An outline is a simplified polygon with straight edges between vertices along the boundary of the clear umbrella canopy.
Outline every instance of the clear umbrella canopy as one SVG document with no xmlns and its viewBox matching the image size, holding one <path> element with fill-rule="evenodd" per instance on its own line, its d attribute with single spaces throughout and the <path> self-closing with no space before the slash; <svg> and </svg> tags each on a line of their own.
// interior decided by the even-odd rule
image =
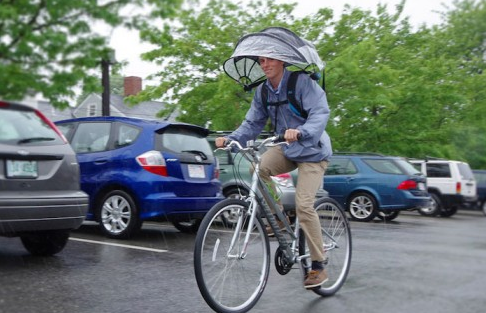
<svg viewBox="0 0 486 313">
<path fill-rule="evenodd" d="M 280 27 L 269 27 L 257 33 L 252 33 L 244 36 L 238 41 L 231 57 L 223 63 L 223 68 L 227 75 L 245 87 L 245 89 L 250 89 L 256 86 L 265 80 L 265 75 L 258 62 L 258 57 L 265 57 L 284 61 L 289 70 L 300 70 L 312 74 L 319 73 L 323 70 L 325 65 L 318 55 L 314 45 L 306 40 L 299 37 L 294 33 L 287 29 Z"/>
</svg>

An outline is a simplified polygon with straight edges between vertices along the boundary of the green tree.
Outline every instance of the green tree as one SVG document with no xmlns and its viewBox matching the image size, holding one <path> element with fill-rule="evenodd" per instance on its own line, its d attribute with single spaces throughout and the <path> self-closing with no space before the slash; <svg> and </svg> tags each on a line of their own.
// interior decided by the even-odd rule
<svg viewBox="0 0 486 313">
<path fill-rule="evenodd" d="M 457 84 L 460 77 L 457 60 L 444 54 L 432 31 L 422 27 L 418 32 L 412 32 L 409 22 L 400 18 L 400 6 L 396 14 L 390 16 L 383 6 L 378 6 L 376 17 L 357 8 L 345 14 L 337 24 L 334 42 L 347 43 L 340 51 L 332 52 L 337 56 L 329 61 L 329 102 L 335 105 L 334 112 L 337 123 L 330 131 L 337 150 L 369 151 L 410 156 L 421 156 L 425 153 L 444 154 L 449 150 L 449 146 L 444 144 L 458 112 L 457 103 L 464 100 Z"/>
<path fill-rule="evenodd" d="M 95 25 L 103 24 L 111 26 L 138 27 L 142 20 L 155 16 L 164 17 L 174 14 L 183 1 L 179 0 L 110 0 L 103 1 L 90 0 L 18 0 L 14 1 L 0 1 L 0 98 L 18 100 L 29 94 L 40 93 L 54 105 L 65 108 L 68 104 L 66 99 L 75 95 L 73 87 L 82 84 L 85 91 L 99 90 L 98 82 L 95 76 L 89 74 L 91 69 L 99 69 L 100 59 L 109 57 L 110 51 L 106 38 L 96 33 L 94 29 Z M 150 6 L 149 15 L 136 14 L 125 16 L 121 14 L 121 10 L 129 6 L 132 8 Z"/>
<path fill-rule="evenodd" d="M 462 92 L 468 100 L 462 111 L 460 122 L 452 131 L 452 143 L 460 159 L 467 160 L 473 168 L 481 168 L 486 169 L 486 66 L 486 1 L 464 1 L 456 3 L 456 9 L 446 15 L 447 23 L 442 37 L 446 38 L 450 52 L 461 60 L 461 67 L 465 69 L 462 79 Z"/>
<path fill-rule="evenodd" d="M 375 16 L 357 9 L 348 10 L 337 23 L 332 41 L 338 43 L 330 47 L 324 43 L 321 52 L 328 60 L 328 85 L 329 99 L 334 115 L 334 123 L 330 130 L 336 150 L 379 152 L 414 157 L 434 156 L 469 161 L 473 167 L 485 167 L 484 156 L 484 137 L 485 117 L 484 89 L 486 85 L 482 73 L 484 68 L 485 0 L 480 2 L 470 1 L 455 2 L 455 7 L 444 13 L 444 21 L 441 25 L 430 28 L 422 27 L 413 32 L 408 21 L 399 18 L 404 2 L 397 7 L 396 14 L 389 15 L 383 6 L 378 6 Z"/>
<path fill-rule="evenodd" d="M 159 73 L 160 84 L 149 88 L 132 101 L 160 98 L 180 109 L 182 121 L 209 126 L 216 130 L 231 130 L 239 125 L 251 102 L 252 94 L 246 93 L 222 72 L 221 65 L 231 55 L 235 43 L 242 35 L 271 26 L 287 27 L 315 44 L 322 59 L 326 61 L 326 89 L 332 114 L 328 129 L 336 151 L 366 151 L 414 157 L 433 156 L 469 160 L 472 155 L 459 146 L 465 133 L 473 135 L 467 146 L 481 151 L 481 137 L 473 136 L 484 132 L 484 75 L 480 74 L 484 66 L 484 1 L 477 2 L 470 0 L 458 2 L 444 14 L 443 24 L 430 28 L 423 26 L 414 31 L 407 18 L 401 17 L 405 1 L 396 6 L 392 14 L 386 5 L 378 5 L 373 12 L 347 6 L 342 16 L 334 21 L 332 10 L 322 9 L 310 16 L 298 19 L 293 16 L 293 5 L 277 5 L 269 1 L 255 1 L 245 6 L 224 0 L 211 0 L 201 11 L 187 10 L 178 15 L 176 23 L 166 23 L 162 29 L 146 25 L 141 33 L 143 39 L 160 47 L 144 54 L 144 59 L 164 65 L 164 70 Z M 477 165 L 485 167 L 485 162 L 478 159 Z"/>
<path fill-rule="evenodd" d="M 180 120 L 201 125 L 211 125 L 212 129 L 224 130 L 233 129 L 239 125 L 251 102 L 252 94 L 243 91 L 241 87 L 227 77 L 221 70 L 223 61 L 230 56 L 237 41 L 243 34 L 259 31 L 269 26 L 280 26 L 289 27 L 295 19 L 291 13 L 294 6 L 290 4 L 277 5 L 269 1 L 258 1 L 250 3 L 247 7 L 224 0 L 212 0 L 201 10 L 191 9 L 183 11 L 177 18 L 178 23 L 166 23 L 162 29 L 146 24 L 140 38 L 160 47 L 144 54 L 144 59 L 164 65 L 164 70 L 155 76 L 160 79 L 160 85 L 149 87 L 132 100 L 138 101 L 159 98 L 177 108 L 182 112 Z"/>
</svg>

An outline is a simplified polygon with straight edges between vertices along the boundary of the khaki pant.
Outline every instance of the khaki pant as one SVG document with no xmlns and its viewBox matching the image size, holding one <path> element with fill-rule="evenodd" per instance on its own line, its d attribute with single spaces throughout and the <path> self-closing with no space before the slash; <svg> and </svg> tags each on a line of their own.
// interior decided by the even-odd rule
<svg viewBox="0 0 486 313">
<path fill-rule="evenodd" d="M 315 197 L 318 190 L 322 183 L 324 174 L 328 164 L 327 160 L 315 163 L 309 162 L 295 162 L 290 160 L 285 157 L 281 147 L 271 147 L 262 155 L 262 159 L 260 165 L 260 176 L 264 181 L 273 185 L 273 182 L 270 176 L 286 173 L 298 168 L 298 177 L 295 200 L 296 206 L 296 213 L 301 227 L 305 234 L 307 243 L 309 247 L 312 261 L 324 261 L 325 258 L 323 248 L 323 242 L 319 218 L 314 208 Z"/>
</svg>

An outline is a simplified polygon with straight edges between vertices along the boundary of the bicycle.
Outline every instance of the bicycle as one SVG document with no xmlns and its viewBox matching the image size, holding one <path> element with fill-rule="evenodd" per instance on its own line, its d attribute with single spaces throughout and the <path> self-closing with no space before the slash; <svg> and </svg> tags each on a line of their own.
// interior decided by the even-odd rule
<svg viewBox="0 0 486 313">
<path fill-rule="evenodd" d="M 215 205 L 205 216 L 201 223 L 195 240 L 194 259 L 195 274 L 199 290 L 207 304 L 217 312 L 247 312 L 256 304 L 262 295 L 267 283 L 270 267 L 270 241 L 262 218 L 266 218 L 273 231 L 278 243 L 274 258 L 274 264 L 279 274 L 286 275 L 296 266 L 301 269 L 302 282 L 311 267 L 310 254 L 306 248 L 305 237 L 296 217 L 294 223 L 289 223 L 266 185 L 258 175 L 260 159 L 259 151 L 260 147 L 281 144 L 279 135 L 264 139 L 260 144 L 248 144 L 245 149 L 237 141 L 231 141 L 223 148 L 228 150 L 236 147 L 249 160 L 254 163 L 254 168 L 249 196 L 243 199 L 225 199 Z M 352 248 L 350 227 L 344 211 L 336 201 L 325 196 L 314 203 L 320 219 L 326 257 L 326 269 L 329 279 L 326 283 L 311 290 L 321 296 L 331 296 L 341 288 L 347 277 L 350 267 Z M 273 212 L 284 225 L 285 232 L 279 228 Z"/>
</svg>

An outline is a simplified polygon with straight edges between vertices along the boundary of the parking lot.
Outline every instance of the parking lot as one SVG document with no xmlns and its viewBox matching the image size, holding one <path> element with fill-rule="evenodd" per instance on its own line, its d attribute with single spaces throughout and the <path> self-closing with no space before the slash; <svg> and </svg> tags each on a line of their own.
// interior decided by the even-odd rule
<svg viewBox="0 0 486 313">
<path fill-rule="evenodd" d="M 321 298 L 301 287 L 299 270 L 294 270 L 285 276 L 280 276 L 272 266 L 268 284 L 262 298 L 252 312 L 395 312 L 483 312 L 486 307 L 484 261 L 486 257 L 486 218 L 479 211 L 462 211 L 450 218 L 430 218 L 421 216 L 415 212 L 405 212 L 392 222 L 351 223 L 353 235 L 353 259 L 348 281 L 334 297 Z M 192 253 L 195 236 L 179 232 L 170 224 L 146 223 L 141 233 L 130 241 L 110 240 L 103 236 L 94 224 L 86 223 L 72 234 L 66 249 L 54 257 L 33 257 L 26 252 L 17 238 L 0 238 L 0 312 L 211 312 L 200 295 L 194 278 Z"/>
</svg>

